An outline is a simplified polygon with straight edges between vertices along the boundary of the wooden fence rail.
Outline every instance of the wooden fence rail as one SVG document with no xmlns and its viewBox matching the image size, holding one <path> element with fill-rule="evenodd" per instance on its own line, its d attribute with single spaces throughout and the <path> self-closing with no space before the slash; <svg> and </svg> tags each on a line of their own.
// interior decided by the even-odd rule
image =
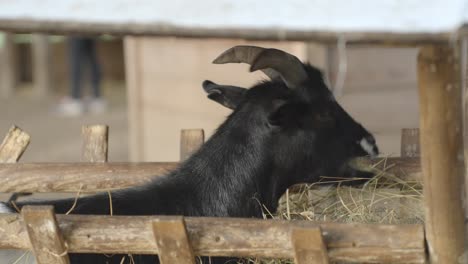
<svg viewBox="0 0 468 264">
<path fill-rule="evenodd" d="M 149 162 L 141 163 L 119 162 L 110 162 L 108 163 L 29 163 L 7 164 L 0 164 L 0 192 L 76 192 L 81 189 L 82 192 L 91 192 L 104 191 L 123 188 L 140 185 L 144 184 L 159 176 L 166 174 L 177 167 L 178 163 L 174 162 Z M 421 181 L 419 158 L 388 158 L 385 160 L 380 159 L 372 160 L 362 160 L 362 163 L 370 164 L 377 163 L 379 168 L 388 167 L 387 172 L 405 180 Z"/>
<path fill-rule="evenodd" d="M 291 233 L 297 228 L 304 230 L 315 230 L 320 227 L 325 245 L 328 249 L 328 255 L 331 261 L 346 261 L 370 263 L 424 263 L 425 254 L 424 243 L 424 233 L 422 225 L 383 225 L 361 224 L 319 223 L 304 221 L 289 221 L 225 218 L 186 217 L 185 222 L 189 240 L 195 255 L 216 256 L 235 256 L 281 258 L 288 258 L 293 259 L 295 255 Z M 73 215 L 56 215 L 57 221 L 70 253 L 94 253 L 159 254 L 152 225 L 157 222 L 173 222 L 178 219 L 168 216 L 95 216 Z M 17 214 L 0 214 L 0 248 L 29 249 L 31 245 L 21 216 Z M 320 245 L 313 240 L 309 243 Z"/>
</svg>

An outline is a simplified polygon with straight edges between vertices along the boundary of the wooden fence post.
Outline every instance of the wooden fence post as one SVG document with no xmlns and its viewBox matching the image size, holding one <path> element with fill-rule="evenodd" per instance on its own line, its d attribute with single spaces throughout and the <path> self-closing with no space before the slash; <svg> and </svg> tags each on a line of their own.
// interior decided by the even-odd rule
<svg viewBox="0 0 468 264">
<path fill-rule="evenodd" d="M 13 41 L 14 34 L 10 33 L 1 33 L 0 37 L 3 37 L 3 46 L 4 47 L 0 46 L 0 97 L 9 98 L 14 94 L 15 87 L 17 83 L 17 78 L 18 76 L 17 71 L 17 67 L 16 52 L 15 45 Z"/>
<path fill-rule="evenodd" d="M 30 142 L 30 135 L 23 131 L 17 126 L 13 125 L 9 130 L 2 143 L 0 146 L 0 163 L 16 163 L 21 157 L 24 152 L 27 148 Z M 5 250 L 4 254 L 8 256 L 12 259 L 19 259 L 24 252 L 21 250 L 11 250 Z M 32 193 L 15 193 L 11 196 L 10 200 L 15 201 L 17 197 L 26 195 L 30 195 Z"/>
<path fill-rule="evenodd" d="M 33 80 L 35 92 L 37 96 L 43 97 L 47 96 L 52 88 L 51 74 L 52 68 L 51 55 L 49 42 L 48 35 L 40 34 L 33 34 L 32 37 L 33 75 Z"/>
<path fill-rule="evenodd" d="M 9 130 L 2 143 L 0 146 L 0 163 L 14 163 L 18 161 L 26 149 L 29 144 L 30 140 L 30 136 L 19 128 L 13 125 Z"/>
<path fill-rule="evenodd" d="M 204 133 L 203 129 L 183 129 L 182 131 L 181 129 L 180 150 L 180 159 L 181 161 L 185 161 L 186 159 L 203 145 L 204 141 Z"/>
<path fill-rule="evenodd" d="M 88 126 L 82 126 L 82 136 L 83 140 L 82 149 L 82 161 L 91 162 L 107 162 L 108 158 L 108 126 L 104 125 L 92 125 Z"/>
<path fill-rule="evenodd" d="M 38 264 L 68 264 L 70 263 L 65 243 L 61 235 L 54 213 L 53 206 L 24 206 L 21 212 L 27 231 L 32 248 Z"/>
<path fill-rule="evenodd" d="M 179 263 L 182 264 L 195 264 L 195 259 L 185 225 L 184 217 L 178 216 L 162 221 L 153 221 L 153 231 L 158 249 L 158 254 L 161 264 Z"/>
<path fill-rule="evenodd" d="M 0 146 L 0 163 L 15 163 L 19 160 L 29 144 L 30 140 L 30 136 L 26 132 L 22 131 L 18 126 L 13 125 L 9 130 L 2 143 Z M 20 196 L 31 195 L 31 193 L 16 193 L 9 199 L 15 200 Z"/>
<path fill-rule="evenodd" d="M 293 228 L 291 231 L 291 238 L 292 246 L 294 250 L 294 260 L 296 264 L 328 264 L 329 260 L 326 246 L 323 239 L 322 234 L 321 227 L 310 229 L 312 228 Z"/>
<path fill-rule="evenodd" d="M 420 114 L 420 135 L 421 157 L 425 203 L 425 227 L 430 263 L 457 263 L 465 249 L 465 235 L 464 212 L 462 202 L 464 171 L 464 160 L 462 134 L 462 118 L 461 89 L 459 81 L 459 62 L 455 56 L 454 49 L 443 45 L 437 46 L 422 46 L 418 58 L 418 67 Z"/>
</svg>

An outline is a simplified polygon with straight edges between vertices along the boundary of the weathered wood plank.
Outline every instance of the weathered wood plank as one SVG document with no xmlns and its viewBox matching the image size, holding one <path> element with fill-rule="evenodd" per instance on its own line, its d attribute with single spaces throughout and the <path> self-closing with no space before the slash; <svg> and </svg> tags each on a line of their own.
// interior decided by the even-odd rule
<svg viewBox="0 0 468 264">
<path fill-rule="evenodd" d="M 195 257 L 192 250 L 185 225 L 184 218 L 180 216 L 176 216 L 169 219 L 162 220 L 158 219 L 153 222 L 153 230 L 159 254 L 158 254 L 161 264 L 169 264 L 173 263 L 188 264 L 195 264 Z"/>
<path fill-rule="evenodd" d="M 14 163 L 18 161 L 28 146 L 30 141 L 30 136 L 19 128 L 15 126 L 12 126 L 7 134 L 4 139 L 2 144 L 0 146 L 0 163 Z M 8 252 L 3 252 L 15 259 L 15 255 L 17 260 L 23 253 L 23 252 L 19 250 L 8 250 Z M 10 197 L 8 202 L 13 203 L 21 196 L 31 195 L 31 193 L 14 193 Z"/>
<path fill-rule="evenodd" d="M 69 264 L 70 262 L 67 251 L 67 248 L 61 235 L 58 226 L 52 206 L 24 206 L 21 212 L 31 245 L 38 264 Z"/>
<path fill-rule="evenodd" d="M 196 218 L 186 217 L 185 221 L 189 239 L 195 255 L 216 256 L 240 256 L 286 258 L 294 258 L 294 253 L 290 237 L 292 228 L 316 228 L 320 226 L 324 240 L 329 252 L 330 261 L 349 261 L 371 263 L 424 263 L 425 252 L 424 245 L 424 231 L 422 225 L 378 225 L 327 223 L 317 223 L 305 221 L 286 221 L 232 218 Z M 68 253 L 95 253 L 158 254 L 157 248 L 151 224 L 157 219 L 169 219 L 163 216 L 100 216 L 56 215 L 63 235 L 67 239 Z M 12 248 L 25 249 L 30 247 L 26 232 L 22 227 L 21 217 L 15 214 L 0 215 L 0 248 Z"/>
<path fill-rule="evenodd" d="M 182 131 L 181 129 L 180 148 L 180 160 L 183 161 L 190 157 L 195 151 L 199 149 L 204 142 L 204 130 L 202 129 L 183 129 Z"/>
<path fill-rule="evenodd" d="M 15 92 L 16 85 L 18 81 L 17 52 L 13 39 L 15 34 L 9 33 L 4 33 L 0 32 L 0 34 L 4 34 L 0 38 L 3 37 L 3 44 L 0 50 L 0 97 L 7 98 L 11 97 Z"/>
<path fill-rule="evenodd" d="M 409 129 L 402 129 L 401 140 L 401 152 L 400 156 L 405 158 L 412 157 L 420 157 L 420 150 L 419 133 L 419 129 L 417 128 L 413 128 Z"/>
<path fill-rule="evenodd" d="M 12 126 L 9 130 L 2 143 L 0 146 L 0 163 L 14 163 L 19 160 L 29 144 L 30 140 L 30 136 L 26 132 L 22 131 L 19 127 Z"/>
<path fill-rule="evenodd" d="M 104 125 L 92 125 L 88 126 L 82 126 L 82 136 L 83 140 L 82 147 L 82 161 L 91 162 L 107 162 L 108 156 L 108 126 Z"/>
<path fill-rule="evenodd" d="M 293 228 L 291 231 L 291 240 L 292 246 L 294 250 L 294 260 L 296 264 L 329 264 L 327 249 L 322 237 L 322 233 L 320 227 L 316 228 Z"/>
<path fill-rule="evenodd" d="M 69 192 L 76 193 L 81 189 L 82 192 L 91 192 L 104 191 L 123 188 L 145 184 L 157 177 L 163 175 L 176 168 L 179 163 L 114 163 L 32 163 L 10 164 L 0 164 L 0 192 Z M 376 162 L 379 169 L 384 169 L 389 173 L 407 181 L 420 181 L 421 175 L 419 158 L 388 158 L 383 161 L 379 159 L 373 161 L 364 159 L 359 161 L 360 166 L 368 166 Z"/>
<path fill-rule="evenodd" d="M 104 191 L 123 188 L 145 184 L 149 182 L 159 175 L 163 175 L 176 167 L 178 163 L 22 163 L 18 164 L 0 164 L 0 192 L 68 192 L 77 193 L 81 188 L 81 192 L 91 192 Z"/>
<path fill-rule="evenodd" d="M 459 63 L 452 48 L 446 45 L 426 46 L 421 48 L 418 59 L 419 98 L 420 109 L 421 165 L 422 165 L 425 203 L 425 224 L 430 263 L 458 263 L 458 259 L 465 252 L 465 235 L 464 212 L 462 199 L 465 168 L 463 155 L 461 90 L 459 80 Z"/>
<path fill-rule="evenodd" d="M 346 39 L 349 44 L 359 43 L 366 44 L 397 46 L 406 45 L 420 45 L 426 43 L 447 43 L 450 39 L 452 32 L 435 32 L 431 33 L 423 32 L 368 32 L 364 31 L 342 32 L 337 32 L 314 30 L 285 30 L 282 28 L 264 28 L 258 29 L 254 28 L 250 29 L 246 28 L 226 28 L 182 27 L 165 23 L 158 24 L 150 23 L 109 23 L 103 22 L 97 23 L 81 21 L 63 21 L 24 19 L 23 20 L 3 18 L 0 21 L 0 30 L 19 32 L 40 32 L 52 34 L 102 34 L 103 32 L 114 35 L 130 35 L 161 36 L 195 38 L 224 38 L 258 40 L 305 41 L 309 41 L 329 43 L 336 43 L 340 37 Z"/>
</svg>

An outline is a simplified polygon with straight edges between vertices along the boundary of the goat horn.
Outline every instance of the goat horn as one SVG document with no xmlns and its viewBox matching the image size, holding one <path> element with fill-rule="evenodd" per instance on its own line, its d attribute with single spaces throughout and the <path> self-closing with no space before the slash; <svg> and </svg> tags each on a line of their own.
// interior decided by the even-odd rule
<svg viewBox="0 0 468 264">
<path fill-rule="evenodd" d="M 303 83 L 308 77 L 303 65 L 301 61 L 296 57 L 290 54 L 280 50 L 276 49 L 265 49 L 257 55 L 255 59 L 251 65 L 250 71 L 262 70 L 268 68 L 273 69 L 278 72 L 283 80 L 289 88 L 293 88 L 297 87 Z"/>
<path fill-rule="evenodd" d="M 261 54 L 265 49 L 260 47 L 252 46 L 244 46 L 240 45 L 231 48 L 227 50 L 217 57 L 213 62 L 215 64 L 238 63 L 246 63 L 252 65 L 257 58 L 259 54 Z M 269 68 L 261 69 L 263 73 L 267 75 L 271 79 L 275 79 L 280 77 L 280 74 L 274 70 Z"/>
</svg>

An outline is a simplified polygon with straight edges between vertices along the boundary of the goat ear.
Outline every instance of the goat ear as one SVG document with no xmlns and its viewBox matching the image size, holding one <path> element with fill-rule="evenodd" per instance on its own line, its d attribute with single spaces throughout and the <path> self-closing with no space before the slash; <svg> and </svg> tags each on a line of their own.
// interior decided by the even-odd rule
<svg viewBox="0 0 468 264">
<path fill-rule="evenodd" d="M 215 83 L 208 80 L 205 80 L 202 85 L 204 90 L 208 94 L 207 97 L 212 100 L 226 107 L 231 109 L 235 109 L 240 103 L 244 97 L 245 93 L 247 89 L 245 88 L 234 86 L 224 85 L 220 85 Z"/>
</svg>

